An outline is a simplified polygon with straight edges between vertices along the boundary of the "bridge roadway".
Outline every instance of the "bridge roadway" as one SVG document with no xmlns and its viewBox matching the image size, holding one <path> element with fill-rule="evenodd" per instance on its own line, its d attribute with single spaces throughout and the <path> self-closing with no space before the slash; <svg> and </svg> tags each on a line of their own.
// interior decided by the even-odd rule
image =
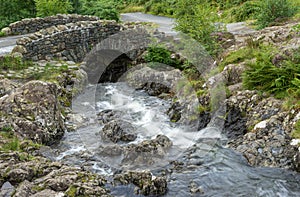
<svg viewBox="0 0 300 197">
<path fill-rule="evenodd" d="M 173 35 L 177 33 L 173 30 L 174 24 L 174 19 L 166 17 L 160 16 L 156 16 L 148 14 L 141 13 L 137 12 L 139 13 L 129 13 L 121 14 L 121 20 L 125 22 L 134 22 L 138 21 L 143 22 L 152 22 L 157 24 L 158 26 L 158 30 L 167 34 Z M 26 35 L 16 35 L 18 36 L 14 36 L 4 37 L 0 38 L 0 56 L 3 55 L 10 53 L 16 44 L 16 41 L 20 38 L 28 36 Z M 228 31 L 234 34 L 240 34 L 252 31 L 252 30 L 248 28 L 244 22 L 239 22 L 241 23 L 235 23 L 227 24 L 227 31 Z"/>
</svg>

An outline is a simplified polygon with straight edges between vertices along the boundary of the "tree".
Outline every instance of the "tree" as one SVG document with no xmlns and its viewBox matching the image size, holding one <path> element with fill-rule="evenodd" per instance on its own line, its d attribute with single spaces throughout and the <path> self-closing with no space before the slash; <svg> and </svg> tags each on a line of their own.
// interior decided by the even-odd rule
<svg viewBox="0 0 300 197">
<path fill-rule="evenodd" d="M 178 0 L 175 16 L 176 18 L 176 29 L 182 32 L 187 34 L 196 40 L 200 42 L 203 46 L 211 55 L 215 55 L 219 46 L 215 41 L 215 39 L 211 35 L 213 32 L 218 30 L 218 26 L 215 24 L 218 20 L 218 16 L 215 8 L 214 8 L 208 3 L 204 0 L 187 1 L 185 0 Z"/>
<path fill-rule="evenodd" d="M 81 0 L 70 0 L 70 1 L 72 4 L 73 9 L 73 13 L 79 13 L 81 8 L 82 4 Z"/>
<path fill-rule="evenodd" d="M 71 2 L 68 0 L 35 0 L 37 13 L 37 16 L 43 17 L 48 16 L 55 15 L 59 13 L 61 14 L 65 14 L 69 12 L 73 9 Z"/>
<path fill-rule="evenodd" d="M 117 7 L 116 6 L 113 1 L 109 0 L 84 0 L 82 8 L 81 13 L 87 15 L 92 15 L 97 16 L 102 19 L 113 20 L 119 21 L 119 16 L 118 12 L 115 7 Z"/>
<path fill-rule="evenodd" d="M 11 23 L 19 20 L 24 18 L 28 18 L 35 17 L 36 13 L 35 4 L 34 0 L 9 0 L 11 1 L 4 0 L 0 0 L 0 29 L 6 26 Z"/>
</svg>

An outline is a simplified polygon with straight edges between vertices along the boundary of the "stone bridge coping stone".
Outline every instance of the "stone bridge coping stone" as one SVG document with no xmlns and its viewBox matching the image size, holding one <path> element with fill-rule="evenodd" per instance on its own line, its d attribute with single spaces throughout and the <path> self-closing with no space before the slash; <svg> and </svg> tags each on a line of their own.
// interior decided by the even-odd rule
<svg viewBox="0 0 300 197">
<path fill-rule="evenodd" d="M 116 28 L 123 29 L 127 27 L 123 26 L 115 21 L 111 20 L 98 20 L 96 21 L 81 21 L 73 23 L 70 23 L 62 25 L 57 25 L 42 29 L 25 37 L 18 39 L 16 43 L 17 45 L 21 45 L 25 46 L 25 45 L 35 41 L 41 39 L 48 37 L 50 37 L 58 33 L 75 30 L 80 30 L 84 31 L 86 29 L 97 27 L 102 27 L 104 28 L 108 26 L 115 26 Z"/>
<path fill-rule="evenodd" d="M 114 26 L 119 27 L 119 30 L 122 31 L 129 29 L 134 29 L 141 28 L 152 27 L 151 23 L 137 22 L 133 22 L 117 23 L 116 21 L 112 20 L 99 20 L 95 21 L 79 21 L 74 23 L 70 23 L 62 25 L 56 25 L 43 29 L 42 29 L 27 36 L 19 39 L 16 42 L 17 45 L 23 45 L 23 46 L 34 41 L 51 36 L 57 33 L 60 33 L 64 31 L 69 31 L 81 29 L 82 30 L 95 27 L 101 27 L 105 28 L 107 26 Z"/>
<path fill-rule="evenodd" d="M 7 35 L 12 35 L 19 34 L 21 35 L 35 32 L 45 28 L 50 27 L 54 25 L 62 25 L 70 23 L 72 23 L 80 21 L 95 21 L 99 20 L 99 17 L 93 16 L 82 15 L 74 14 L 57 14 L 57 15 L 45 17 L 43 18 L 38 17 L 36 18 L 28 18 L 12 23 L 7 27 L 2 29 L 1 31 L 5 33 Z"/>
<path fill-rule="evenodd" d="M 126 30 L 138 30 L 143 29 L 150 33 L 157 33 L 157 31 L 152 28 L 153 25 L 142 22 L 137 22 L 117 23 L 116 21 L 106 20 L 99 20 L 95 21 L 81 21 L 60 25 L 56 25 L 43 29 L 17 40 L 17 46 L 12 51 L 12 55 L 16 56 L 20 56 L 26 59 L 30 59 L 36 61 L 46 59 L 55 59 L 69 60 L 78 62 L 83 60 L 84 56 L 90 51 L 91 47 L 103 40 L 109 36 L 119 32 L 124 32 L 126 35 Z M 125 39 L 134 40 L 137 42 L 141 42 L 138 37 L 129 35 L 124 37 Z"/>
</svg>

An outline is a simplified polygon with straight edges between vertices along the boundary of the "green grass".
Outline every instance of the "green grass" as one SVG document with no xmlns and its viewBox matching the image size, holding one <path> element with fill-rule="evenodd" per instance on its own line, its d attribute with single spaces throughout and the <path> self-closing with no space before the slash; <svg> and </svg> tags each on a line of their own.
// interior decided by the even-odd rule
<svg viewBox="0 0 300 197">
<path fill-rule="evenodd" d="M 29 147 L 36 149 L 40 148 L 42 146 L 39 144 L 35 143 L 30 140 L 26 140 L 20 141 L 21 140 L 17 137 L 13 131 L 13 128 L 9 126 L 7 126 L 0 129 L 0 151 L 3 151 L 8 152 L 13 151 L 26 152 Z"/>
<path fill-rule="evenodd" d="M 277 49 L 272 46 L 268 45 L 261 45 L 251 39 L 249 39 L 245 42 L 247 42 L 247 46 L 231 53 L 224 57 L 223 61 L 221 62 L 219 66 L 221 67 L 220 70 L 223 70 L 225 66 L 226 66 L 230 64 L 237 64 L 243 62 L 247 60 L 251 60 L 260 56 L 261 54 L 265 54 L 271 57 L 271 56 L 275 55 L 278 51 Z"/>
<path fill-rule="evenodd" d="M 125 13 L 140 12 L 145 12 L 145 8 L 143 6 L 129 5 L 127 6 L 120 11 L 121 13 Z"/>
<path fill-rule="evenodd" d="M 33 64 L 31 61 L 24 61 L 20 58 L 18 57 L 6 56 L 2 56 L 4 57 L 0 57 L 0 69 L 9 70 L 22 70 L 27 68 L 34 65 Z"/>
<path fill-rule="evenodd" d="M 300 120 L 298 120 L 295 125 L 294 130 L 292 132 L 291 136 L 294 138 L 300 139 Z"/>
</svg>

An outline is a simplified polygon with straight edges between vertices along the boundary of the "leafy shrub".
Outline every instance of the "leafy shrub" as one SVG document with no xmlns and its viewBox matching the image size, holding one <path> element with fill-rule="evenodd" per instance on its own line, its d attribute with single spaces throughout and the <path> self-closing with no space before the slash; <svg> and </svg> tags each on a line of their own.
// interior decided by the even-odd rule
<svg viewBox="0 0 300 197">
<path fill-rule="evenodd" d="M 293 6 L 289 0 L 265 0 L 260 2 L 260 14 L 257 15 L 257 24 L 259 29 L 263 28 L 268 26 L 274 22 L 279 21 L 285 18 L 293 16 L 296 12 L 296 8 L 294 7 Z"/>
<path fill-rule="evenodd" d="M 48 16 L 59 14 L 65 14 L 69 12 L 73 9 L 71 2 L 68 0 L 35 0 L 37 13 L 37 16 L 43 17 Z"/>
<path fill-rule="evenodd" d="M 98 16 L 98 17 L 102 19 L 113 20 L 119 21 L 119 14 L 116 8 L 117 7 L 115 2 L 110 0 L 85 0 L 83 3 L 83 5 L 81 10 L 81 14 Z"/>
<path fill-rule="evenodd" d="M 275 94 L 276 97 L 281 98 L 286 97 L 288 92 L 293 93 L 294 96 L 297 96 L 296 93 L 299 93 L 300 85 L 300 62 L 296 62 L 291 60 L 286 60 L 280 65 L 274 65 L 271 60 L 272 60 L 272 56 L 267 53 L 259 53 L 256 57 L 256 62 L 249 62 L 248 65 L 249 69 L 243 73 L 243 83 L 246 88 L 250 89 L 254 89 Z"/>
<path fill-rule="evenodd" d="M 159 63 L 165 64 L 171 66 L 175 66 L 175 67 L 179 65 L 179 62 L 176 60 L 171 58 L 171 52 L 161 46 L 152 46 L 147 49 L 147 53 L 144 58 L 146 62 Z"/>
<path fill-rule="evenodd" d="M 234 19 L 234 21 L 241 22 L 239 21 L 243 21 L 254 18 L 259 12 L 259 4 L 258 6 L 257 2 L 247 1 L 240 6 L 232 9 L 231 14 L 233 15 Z"/>
<path fill-rule="evenodd" d="M 218 16 L 216 12 L 216 9 L 211 7 L 209 3 L 205 3 L 201 0 L 191 1 L 179 0 L 176 11 L 176 25 L 175 29 L 187 34 L 196 40 L 200 42 L 207 51 L 212 55 L 216 55 L 218 51 L 219 47 L 215 40 L 211 35 L 215 31 L 217 31 L 219 27 L 214 24 L 218 21 Z"/>
<path fill-rule="evenodd" d="M 0 0 L 0 29 L 7 26 L 11 23 L 19 20 L 24 18 L 28 18 L 35 17 L 36 15 L 36 9 L 34 0 L 8 0 Z"/>
</svg>

